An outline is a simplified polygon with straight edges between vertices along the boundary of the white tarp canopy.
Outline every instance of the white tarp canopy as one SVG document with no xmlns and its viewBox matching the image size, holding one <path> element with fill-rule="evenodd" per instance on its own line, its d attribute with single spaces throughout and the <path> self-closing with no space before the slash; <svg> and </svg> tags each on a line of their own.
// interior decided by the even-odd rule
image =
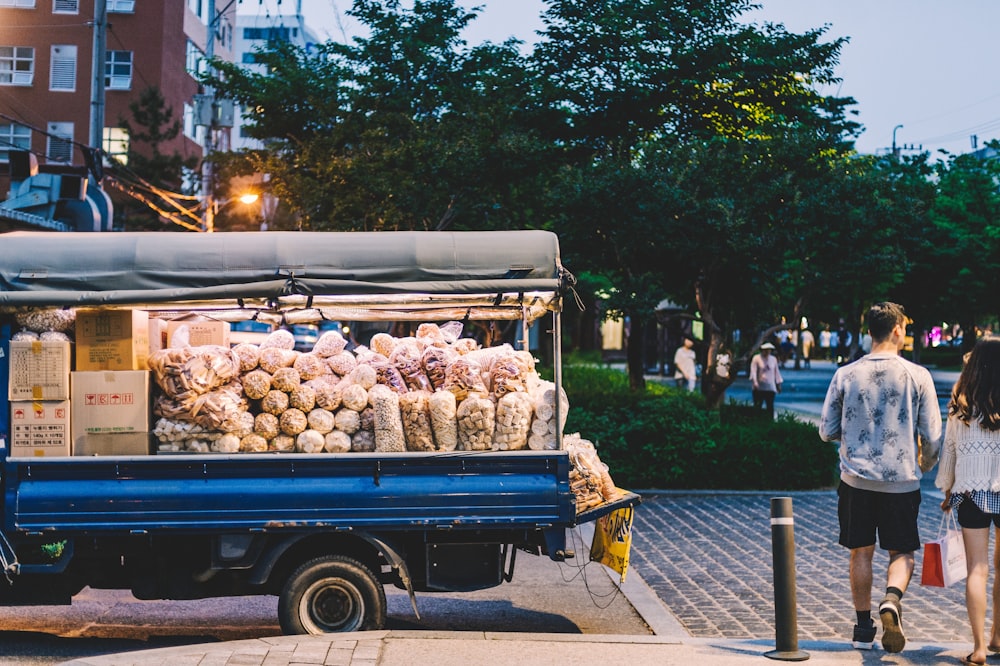
<svg viewBox="0 0 1000 666">
<path fill-rule="evenodd" d="M 0 307 L 57 307 L 216 303 L 245 304 L 248 300 L 272 306 L 365 308 L 371 303 L 435 307 L 439 305 L 535 303 L 550 307 L 546 296 L 558 295 L 573 279 L 561 266 L 557 237 L 551 232 L 529 230 L 484 232 L 245 232 L 202 234 L 152 232 L 102 233 L 18 232 L 0 235 Z"/>
</svg>

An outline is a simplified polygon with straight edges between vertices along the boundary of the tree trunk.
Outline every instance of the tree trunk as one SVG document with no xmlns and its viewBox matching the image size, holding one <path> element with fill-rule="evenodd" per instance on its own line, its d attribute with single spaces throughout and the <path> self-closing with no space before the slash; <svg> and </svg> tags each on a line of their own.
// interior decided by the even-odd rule
<svg viewBox="0 0 1000 666">
<path fill-rule="evenodd" d="M 630 387 L 634 390 L 645 390 L 645 328 L 646 318 L 632 312 L 630 318 L 627 340 L 627 364 Z"/>
</svg>

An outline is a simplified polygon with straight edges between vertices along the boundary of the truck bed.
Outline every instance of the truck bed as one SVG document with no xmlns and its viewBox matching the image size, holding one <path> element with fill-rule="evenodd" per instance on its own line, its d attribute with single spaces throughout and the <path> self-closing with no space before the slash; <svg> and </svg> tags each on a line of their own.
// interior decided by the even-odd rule
<svg viewBox="0 0 1000 666">
<path fill-rule="evenodd" d="M 3 465 L 5 504 L 2 529 L 8 534 L 148 533 L 154 531 L 266 531 L 291 527 L 344 530 L 433 528 L 446 529 L 571 527 L 576 523 L 575 502 L 568 479 L 570 465 L 566 451 L 519 451 L 515 452 L 462 452 L 431 454 L 308 454 L 172 455 L 123 457 L 7 458 Z"/>
</svg>

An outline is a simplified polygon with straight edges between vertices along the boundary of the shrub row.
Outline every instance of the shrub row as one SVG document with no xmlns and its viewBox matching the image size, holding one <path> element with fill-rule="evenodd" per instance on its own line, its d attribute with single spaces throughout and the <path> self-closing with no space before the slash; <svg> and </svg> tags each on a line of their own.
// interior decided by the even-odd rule
<svg viewBox="0 0 1000 666">
<path fill-rule="evenodd" d="M 838 454 L 835 444 L 821 442 L 815 426 L 785 414 L 772 421 L 759 418 L 737 405 L 726 405 L 720 410 L 707 410 L 701 395 L 650 383 L 645 392 L 631 391 L 625 373 L 595 365 L 565 365 L 562 379 L 571 404 L 565 432 L 576 432 L 596 445 L 602 460 L 608 465 L 616 484 L 626 488 L 657 489 L 732 489 L 795 490 L 831 487 L 836 481 Z"/>
</svg>

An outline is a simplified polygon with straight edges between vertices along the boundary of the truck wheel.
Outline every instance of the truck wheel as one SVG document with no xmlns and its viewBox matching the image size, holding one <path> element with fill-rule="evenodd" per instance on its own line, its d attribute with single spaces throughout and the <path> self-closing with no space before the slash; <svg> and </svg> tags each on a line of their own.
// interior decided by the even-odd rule
<svg viewBox="0 0 1000 666">
<path fill-rule="evenodd" d="M 280 626 L 285 634 L 319 634 L 383 629 L 386 619 L 387 605 L 383 586 L 367 566 L 349 557 L 333 555 L 316 558 L 303 564 L 290 576 L 279 597 L 278 611 Z"/>
</svg>

